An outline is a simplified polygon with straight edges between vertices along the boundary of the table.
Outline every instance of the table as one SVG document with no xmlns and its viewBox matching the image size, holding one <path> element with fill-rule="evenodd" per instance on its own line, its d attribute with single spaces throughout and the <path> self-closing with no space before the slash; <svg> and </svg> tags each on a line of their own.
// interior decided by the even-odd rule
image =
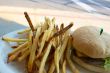
<svg viewBox="0 0 110 73">
<path fill-rule="evenodd" d="M 65 24 L 69 24 L 72 20 L 73 21 L 75 25 L 73 29 L 77 29 L 75 28 L 85 25 L 93 25 L 98 26 L 103 28 L 103 26 L 105 26 L 109 29 L 110 20 L 109 16 L 100 15 L 96 14 L 87 13 L 79 11 L 67 11 L 63 10 L 51 9 L 43 9 L 39 8 L 23 7 L 18 7 L 14 6 L 16 7 L 10 6 L 0 6 L 0 36 L 1 36 L 7 33 L 17 30 L 22 29 L 28 27 L 28 24 L 23 14 L 25 10 L 26 11 L 29 13 L 29 14 L 34 25 L 34 26 L 40 22 L 38 21 L 43 21 L 43 19 L 45 16 L 49 16 L 50 18 L 55 17 L 56 17 L 56 19 L 58 23 L 58 24 L 64 22 Z M 107 31 L 106 28 L 105 30 Z"/>
</svg>

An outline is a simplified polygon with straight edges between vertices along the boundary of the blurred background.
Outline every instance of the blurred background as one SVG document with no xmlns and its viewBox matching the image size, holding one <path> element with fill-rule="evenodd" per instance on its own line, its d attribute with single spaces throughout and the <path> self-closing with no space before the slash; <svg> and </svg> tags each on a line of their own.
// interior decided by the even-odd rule
<svg viewBox="0 0 110 73">
<path fill-rule="evenodd" d="M 74 11 L 81 11 L 85 12 L 96 13 L 105 15 L 109 15 L 110 17 L 110 0 L 0 0 L 0 6 L 10 6 L 23 7 L 36 8 L 51 9 L 65 10 Z"/>
<path fill-rule="evenodd" d="M 1 36 L 12 31 L 24 28 L 27 27 L 24 25 L 28 23 L 27 22 L 24 17 L 23 14 L 24 11 L 28 11 L 30 13 L 32 20 L 37 21 L 34 18 L 35 15 L 40 16 L 49 16 L 47 15 L 57 17 L 59 17 L 57 16 L 61 17 L 63 16 L 66 21 L 66 18 L 71 20 L 73 18 L 75 21 L 75 23 L 80 24 L 82 23 L 82 25 L 86 23 L 86 22 L 94 24 L 95 23 L 101 24 L 105 24 L 107 25 L 106 27 L 110 26 L 109 25 L 110 19 L 110 0 L 0 0 L 0 36 Z M 80 22 L 81 18 L 83 20 L 85 20 Z M 93 21 L 86 20 L 89 19 Z"/>
</svg>

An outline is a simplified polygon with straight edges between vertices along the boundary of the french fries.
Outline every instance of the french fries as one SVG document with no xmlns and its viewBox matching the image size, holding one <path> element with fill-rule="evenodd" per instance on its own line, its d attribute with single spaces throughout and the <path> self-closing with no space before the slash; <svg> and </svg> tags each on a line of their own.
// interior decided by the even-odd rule
<svg viewBox="0 0 110 73">
<path fill-rule="evenodd" d="M 1 38 L 5 41 L 12 42 L 25 42 L 29 40 L 25 39 L 20 39 L 14 38 L 5 37 Z"/>
<path fill-rule="evenodd" d="M 28 14 L 26 13 L 28 12 L 24 12 L 25 17 L 27 20 L 32 31 L 34 32 L 35 30 L 33 25 Z"/>
<path fill-rule="evenodd" d="M 48 73 L 54 73 L 55 69 L 55 65 L 53 59 L 51 64 L 50 65 L 50 69 L 49 67 Z"/>
<path fill-rule="evenodd" d="M 24 43 L 12 51 L 12 52 L 8 54 L 8 56 L 12 55 L 20 50 L 24 48 L 28 45 L 29 42 L 26 42 Z"/>
<path fill-rule="evenodd" d="M 35 39 L 33 41 L 32 47 L 30 51 L 29 63 L 27 64 L 29 64 L 28 67 L 30 72 L 31 72 L 33 67 L 33 63 L 35 59 L 35 54 L 38 47 L 38 43 L 37 45 L 39 38 L 40 34 L 41 36 L 40 30 L 41 32 L 41 28 L 38 28 L 37 32 L 36 33 Z"/>
<path fill-rule="evenodd" d="M 66 73 L 66 60 L 64 60 L 62 69 L 62 73 Z"/>
<path fill-rule="evenodd" d="M 43 73 L 44 68 L 45 64 L 46 61 L 48 56 L 51 49 L 52 44 L 51 41 L 48 45 L 46 52 L 43 57 L 41 63 L 39 71 L 39 73 Z"/>
<path fill-rule="evenodd" d="M 57 73 L 59 73 L 60 72 L 59 67 L 59 50 L 61 49 L 61 45 L 59 46 L 58 47 L 55 52 L 54 59 L 55 64 L 57 71 Z"/>
<path fill-rule="evenodd" d="M 29 50 L 26 50 L 23 55 L 18 58 L 19 63 L 20 62 L 26 58 L 29 54 L 30 53 Z"/>
<path fill-rule="evenodd" d="M 43 40 L 40 45 L 39 52 L 38 50 L 37 59 L 39 57 L 42 51 L 45 44 L 48 32 L 49 31 L 45 31 L 45 32 L 42 39 Z"/>
<path fill-rule="evenodd" d="M 66 67 L 68 63 L 72 69 L 73 72 L 78 73 L 78 70 L 76 68 L 69 59 L 70 59 L 70 56 L 68 52 L 66 52 L 66 50 L 68 50 L 69 51 L 71 47 L 70 40 L 70 35 L 68 30 L 73 26 L 73 23 L 70 23 L 68 26 L 64 27 L 64 23 L 63 25 L 62 23 L 59 29 L 58 25 L 55 25 L 55 18 L 52 19 L 52 20 L 46 17 L 44 22 L 39 26 L 35 28 L 34 28 L 27 12 L 24 12 L 26 18 L 29 24 L 30 28 L 28 28 L 22 31 L 18 32 L 19 35 L 21 35 L 28 32 L 28 35 L 25 36 L 27 36 L 26 39 L 20 39 L 5 37 L 3 37 L 3 40 L 11 42 L 15 42 L 20 43 L 19 45 L 15 46 L 13 46 L 13 51 L 8 54 L 8 62 L 16 61 L 23 62 L 21 61 L 26 60 L 26 65 L 28 73 L 35 73 L 33 72 L 40 73 L 55 73 L 53 72 L 60 73 L 66 73 Z M 65 51 L 66 53 L 66 55 L 65 56 Z M 71 63 L 72 65 L 72 66 L 70 65 Z M 47 65 L 48 64 L 50 65 Z"/>
<path fill-rule="evenodd" d="M 18 56 L 20 52 L 20 51 L 14 54 L 9 57 L 8 58 L 7 63 L 14 61 Z"/>
<path fill-rule="evenodd" d="M 70 53 L 71 45 L 71 40 L 72 40 L 70 36 L 69 40 L 66 53 L 66 57 L 68 64 L 70 68 L 73 73 L 80 73 L 80 72 L 76 67 L 75 65 L 70 58 L 70 55 L 71 51 Z"/>
<path fill-rule="evenodd" d="M 26 29 L 18 32 L 16 33 L 21 34 L 26 33 L 32 30 L 29 28 Z"/>
</svg>

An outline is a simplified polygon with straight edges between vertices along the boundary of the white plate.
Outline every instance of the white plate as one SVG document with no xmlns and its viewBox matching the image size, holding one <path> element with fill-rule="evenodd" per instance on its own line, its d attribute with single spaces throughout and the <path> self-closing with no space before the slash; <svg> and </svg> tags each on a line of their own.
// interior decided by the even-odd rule
<svg viewBox="0 0 110 73">
<path fill-rule="evenodd" d="M 0 45 L 1 43 L 0 48 L 0 73 L 26 73 L 25 65 L 24 64 L 26 63 L 22 62 L 17 63 L 19 62 L 17 62 L 7 63 L 7 57 L 8 53 L 12 51 L 11 45 L 15 45 L 17 43 L 9 43 L 2 40 L 2 36 L 0 39 Z M 16 33 L 19 31 L 15 31 L 10 33 L 9 33 L 3 36 L 6 36 L 16 38 L 20 36 Z M 90 72 L 82 68 L 77 65 L 77 66 L 81 71 L 81 73 L 92 73 L 94 72 Z M 67 72 L 67 73 L 71 73 L 68 69 Z M 20 31 L 22 30 L 18 30 Z"/>
<path fill-rule="evenodd" d="M 18 63 L 19 62 L 7 63 L 7 57 L 8 53 L 12 51 L 11 45 L 17 44 L 15 43 L 9 43 L 2 40 L 2 36 L 0 39 L 0 45 L 1 43 L 0 50 L 0 73 L 25 73 L 26 70 L 25 67 L 24 63 L 25 64 L 24 62 L 20 62 Z M 4 35 L 5 36 L 11 37 L 15 37 L 15 38 L 19 36 L 16 32 L 19 32 L 17 31 L 13 32 L 12 32 L 8 34 Z"/>
</svg>

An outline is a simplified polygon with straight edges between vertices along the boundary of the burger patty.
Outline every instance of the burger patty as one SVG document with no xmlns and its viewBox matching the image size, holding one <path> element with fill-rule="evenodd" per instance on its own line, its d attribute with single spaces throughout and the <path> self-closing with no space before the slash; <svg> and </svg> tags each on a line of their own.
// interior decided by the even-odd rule
<svg viewBox="0 0 110 73">
<path fill-rule="evenodd" d="M 82 60 L 86 63 L 91 64 L 97 66 L 103 67 L 104 63 L 104 60 L 102 59 L 95 59 L 87 57 L 81 57 L 80 59 Z"/>
</svg>

